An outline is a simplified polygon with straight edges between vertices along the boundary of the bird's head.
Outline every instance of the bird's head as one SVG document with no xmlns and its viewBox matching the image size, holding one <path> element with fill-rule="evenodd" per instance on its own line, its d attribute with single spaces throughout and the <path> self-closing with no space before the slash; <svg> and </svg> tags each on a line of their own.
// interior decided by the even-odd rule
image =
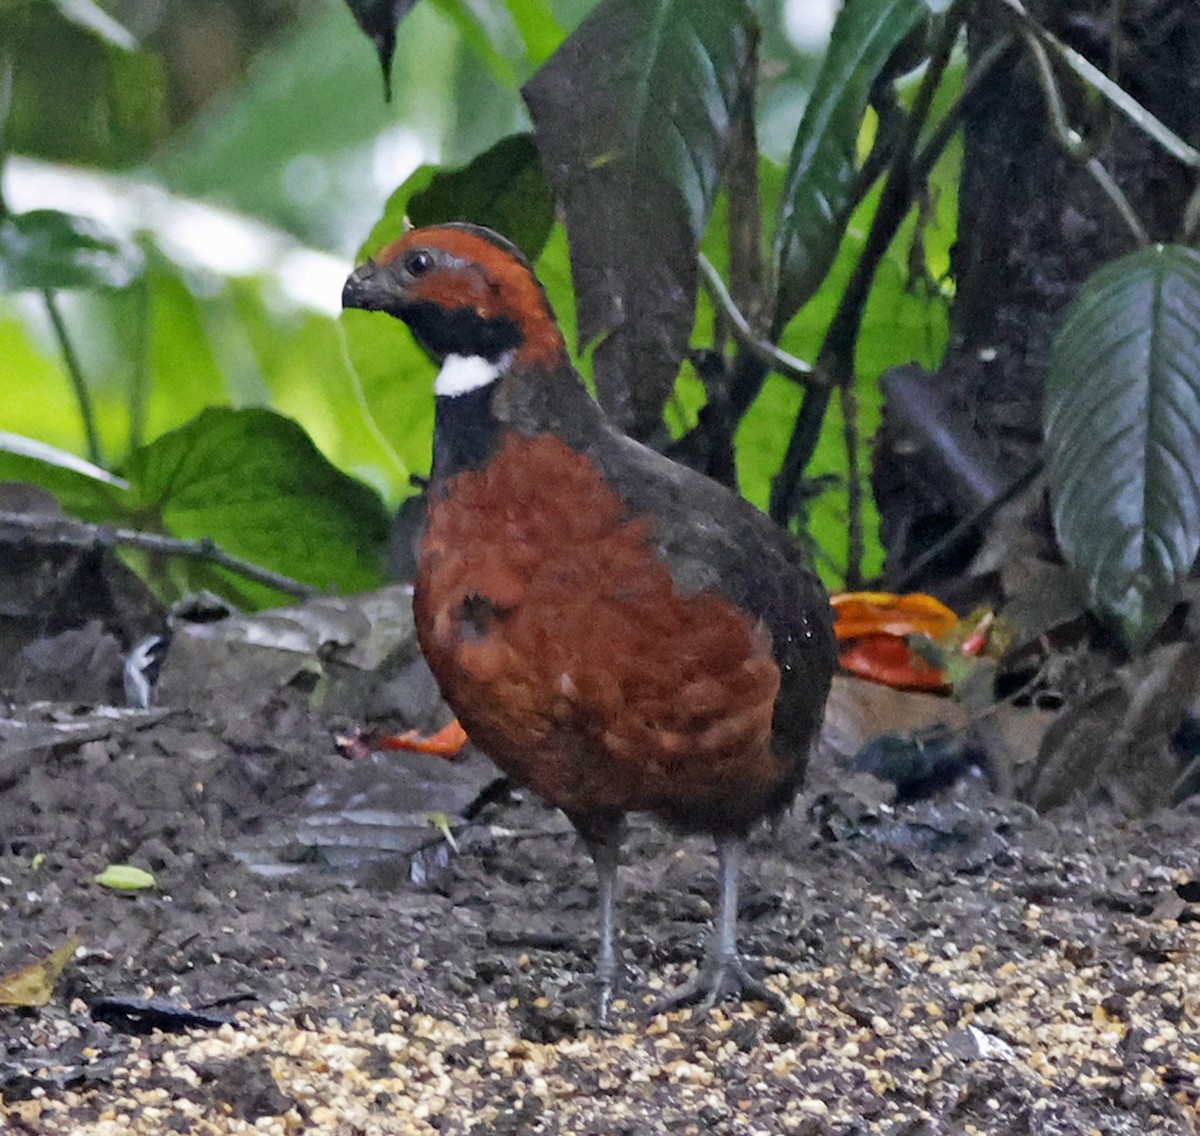
<svg viewBox="0 0 1200 1136">
<path fill-rule="evenodd" d="M 564 342 L 547 299 L 526 258 L 514 245 L 490 229 L 463 223 L 452 223 L 410 230 L 359 267 L 347 279 L 342 296 L 343 307 L 386 312 L 404 321 L 424 348 L 438 360 L 463 360 L 462 364 L 444 371 L 462 376 L 496 374 L 514 364 L 551 370 L 565 358 Z"/>
</svg>

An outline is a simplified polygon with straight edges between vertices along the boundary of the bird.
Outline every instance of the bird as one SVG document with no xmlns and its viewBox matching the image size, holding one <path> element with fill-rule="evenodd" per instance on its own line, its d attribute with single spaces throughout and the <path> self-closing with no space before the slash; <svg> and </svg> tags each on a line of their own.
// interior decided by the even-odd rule
<svg viewBox="0 0 1200 1136">
<path fill-rule="evenodd" d="M 787 810 L 801 786 L 810 749 L 819 731 L 836 658 L 827 593 L 797 541 L 741 496 L 626 436 L 611 424 L 571 362 L 549 299 L 525 256 L 506 237 L 481 226 L 459 221 L 409 230 L 355 269 L 344 284 L 342 307 L 387 313 L 405 323 L 436 365 L 433 452 L 426 526 L 418 548 L 413 605 L 418 641 L 443 694 L 472 740 L 507 776 L 565 812 L 588 850 L 598 873 L 599 943 L 595 965 L 596 1020 L 605 1024 L 625 974 L 615 941 L 618 869 L 627 813 L 650 813 L 678 833 L 711 835 L 718 858 L 718 906 L 708 948 L 694 978 L 672 990 L 658 1008 L 693 1006 L 698 1017 L 726 999 L 780 1001 L 746 965 L 737 943 L 739 849 L 755 823 Z"/>
</svg>

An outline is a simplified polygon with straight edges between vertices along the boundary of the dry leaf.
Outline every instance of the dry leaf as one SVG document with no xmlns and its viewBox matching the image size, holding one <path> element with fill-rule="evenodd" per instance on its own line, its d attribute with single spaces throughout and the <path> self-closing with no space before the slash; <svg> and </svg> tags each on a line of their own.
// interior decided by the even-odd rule
<svg viewBox="0 0 1200 1136">
<path fill-rule="evenodd" d="M 27 1007 L 40 1007 L 46 1005 L 51 999 L 57 980 L 81 943 L 79 936 L 73 936 L 68 942 L 41 959 L 0 977 L 0 1005 Z"/>
</svg>

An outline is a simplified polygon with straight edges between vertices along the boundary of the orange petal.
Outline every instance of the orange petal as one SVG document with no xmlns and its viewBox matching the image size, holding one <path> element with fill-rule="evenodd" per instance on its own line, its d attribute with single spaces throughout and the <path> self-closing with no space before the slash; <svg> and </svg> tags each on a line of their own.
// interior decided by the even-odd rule
<svg viewBox="0 0 1200 1136">
<path fill-rule="evenodd" d="M 840 654 L 839 660 L 843 669 L 854 675 L 898 689 L 945 693 L 949 693 L 950 687 L 942 670 L 914 654 L 903 638 L 885 633 L 876 633 L 863 636 L 847 646 Z"/>
<path fill-rule="evenodd" d="M 922 593 L 897 594 L 878 592 L 854 592 L 832 596 L 830 601 L 836 612 L 835 633 L 839 639 L 853 639 L 863 635 L 883 632 L 897 636 L 920 632 L 936 639 L 957 625 L 959 619 L 952 610 L 933 597 Z"/>
<path fill-rule="evenodd" d="M 377 739 L 378 748 L 388 750 L 404 750 L 448 757 L 453 757 L 459 753 L 468 740 L 466 732 L 458 721 L 454 721 L 433 735 L 423 736 L 415 730 L 409 730 L 399 735 L 384 735 Z"/>
</svg>

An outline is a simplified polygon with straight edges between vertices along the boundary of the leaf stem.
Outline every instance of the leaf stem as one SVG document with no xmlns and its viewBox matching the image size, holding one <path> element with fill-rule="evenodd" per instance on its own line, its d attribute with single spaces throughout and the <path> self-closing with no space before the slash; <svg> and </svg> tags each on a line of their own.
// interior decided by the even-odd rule
<svg viewBox="0 0 1200 1136">
<path fill-rule="evenodd" d="M 698 259 L 703 284 L 729 324 L 735 338 L 740 345 L 768 367 L 789 379 L 806 387 L 820 384 L 811 364 L 775 346 L 755 333 L 748 319 L 739 309 L 716 269 L 701 252 Z"/>
<path fill-rule="evenodd" d="M 92 548 L 119 545 L 145 552 L 203 560 L 289 595 L 305 598 L 318 594 L 318 589 L 222 551 L 210 538 L 189 541 L 158 534 L 91 524 L 72 518 L 0 511 L 0 543 L 4 543 L 4 528 L 20 529 L 23 539 L 40 544 Z"/>
<path fill-rule="evenodd" d="M 79 360 L 70 338 L 53 290 L 48 288 L 42 291 L 44 302 L 61 350 L 67 371 L 74 390 L 85 432 L 89 460 L 95 465 L 103 466 L 102 456 L 91 398 Z"/>
</svg>

